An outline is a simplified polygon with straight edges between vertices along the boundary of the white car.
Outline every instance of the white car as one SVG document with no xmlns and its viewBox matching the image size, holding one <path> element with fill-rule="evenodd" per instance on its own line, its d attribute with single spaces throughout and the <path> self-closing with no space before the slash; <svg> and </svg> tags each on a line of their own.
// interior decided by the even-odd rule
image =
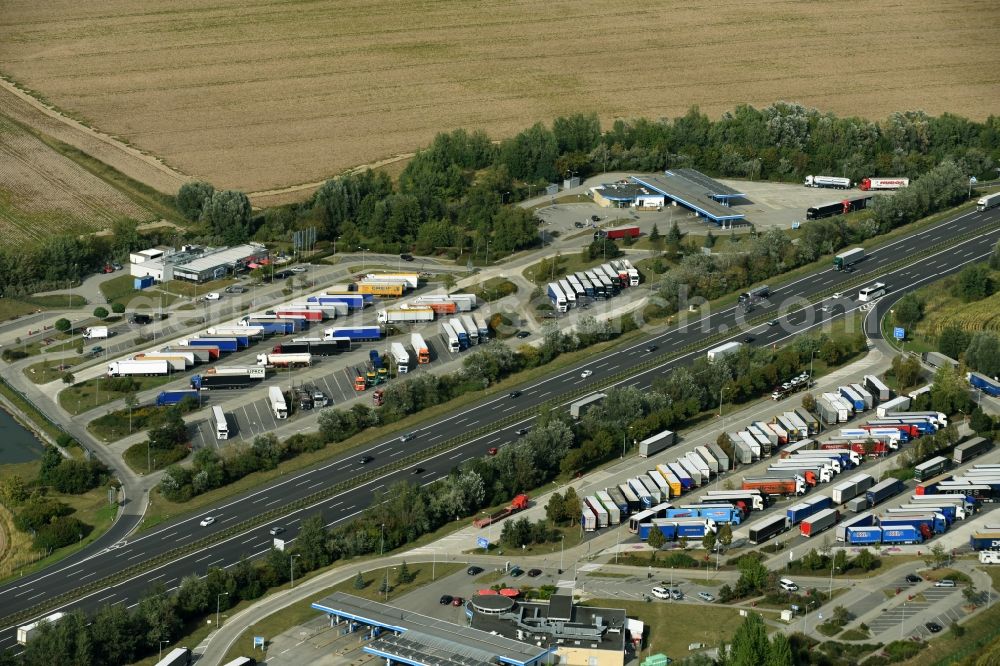
<svg viewBox="0 0 1000 666">
<path fill-rule="evenodd" d="M 289 269 L 294 273 L 302 273 L 307 272 L 308 268 L 304 266 L 296 266 Z"/>
<path fill-rule="evenodd" d="M 715 601 L 715 597 L 711 594 L 706 592 L 700 592 L 696 595 L 703 600 L 710 603 Z"/>
<path fill-rule="evenodd" d="M 831 299 L 838 300 L 842 298 L 843 298 L 843 294 L 840 292 L 836 292 L 831 295 Z"/>
<path fill-rule="evenodd" d="M 211 516 L 207 516 L 201 520 L 200 525 L 203 527 L 207 527 L 215 522 L 215 517 Z"/>
<path fill-rule="evenodd" d="M 652 588 L 651 591 L 652 595 L 657 598 L 666 600 L 670 599 L 670 591 L 666 588 L 657 586 Z"/>
<path fill-rule="evenodd" d="M 593 371 L 588 369 L 583 371 L 580 376 L 582 378 L 586 378 L 590 377 L 593 373 Z"/>
<path fill-rule="evenodd" d="M 949 579 L 943 579 L 935 582 L 934 585 L 936 587 L 948 588 L 952 588 L 956 587 L 956 581 Z"/>
<path fill-rule="evenodd" d="M 209 301 L 217 301 L 221 299 L 221 294 L 217 292 L 211 292 L 204 295 L 204 300 Z"/>
</svg>

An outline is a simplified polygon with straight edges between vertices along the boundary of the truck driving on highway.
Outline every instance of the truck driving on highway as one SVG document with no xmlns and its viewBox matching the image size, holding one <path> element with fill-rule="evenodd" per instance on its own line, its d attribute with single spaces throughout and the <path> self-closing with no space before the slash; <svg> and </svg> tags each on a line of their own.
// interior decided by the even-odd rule
<svg viewBox="0 0 1000 666">
<path fill-rule="evenodd" d="M 17 642 L 22 645 L 26 645 L 38 633 L 40 625 L 45 623 L 56 622 L 66 615 L 62 612 L 57 612 L 26 625 L 17 628 Z"/>
<path fill-rule="evenodd" d="M 984 211 L 1000 205 L 1000 192 L 982 197 L 977 201 L 977 211 Z"/>
<path fill-rule="evenodd" d="M 834 256 L 834 268 L 839 271 L 845 269 L 862 260 L 865 255 L 865 251 L 863 247 L 857 247 Z"/>
</svg>

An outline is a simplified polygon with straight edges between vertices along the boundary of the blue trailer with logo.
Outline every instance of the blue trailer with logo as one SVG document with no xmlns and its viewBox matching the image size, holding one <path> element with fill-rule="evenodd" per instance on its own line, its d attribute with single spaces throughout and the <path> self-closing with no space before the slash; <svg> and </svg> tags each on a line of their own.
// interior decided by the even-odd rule
<svg viewBox="0 0 1000 666">
<path fill-rule="evenodd" d="M 970 545 L 975 550 L 1000 550 L 1000 529 L 985 529 L 973 533 L 970 538 Z"/>
<path fill-rule="evenodd" d="M 789 524 L 794 526 L 804 519 L 832 506 L 832 499 L 827 496 L 819 496 L 810 498 L 803 502 L 787 509 L 786 514 Z"/>
<path fill-rule="evenodd" d="M 871 526 L 846 527 L 845 534 L 845 541 L 852 545 L 869 545 L 882 543 L 882 528 Z"/>
<path fill-rule="evenodd" d="M 239 344 L 235 338 L 194 338 L 180 344 L 188 346 L 209 347 L 217 347 L 220 352 L 236 352 L 239 348 Z"/>
<path fill-rule="evenodd" d="M 921 530 L 914 526 L 898 525 L 899 526 L 885 527 L 882 528 L 882 544 L 920 544 L 926 539 L 926 532 Z"/>
<path fill-rule="evenodd" d="M 337 327 L 329 328 L 324 330 L 324 338 L 330 340 L 339 337 L 349 338 L 353 342 L 376 341 L 381 339 L 381 330 L 379 326 L 361 326 L 359 327 Z"/>
</svg>

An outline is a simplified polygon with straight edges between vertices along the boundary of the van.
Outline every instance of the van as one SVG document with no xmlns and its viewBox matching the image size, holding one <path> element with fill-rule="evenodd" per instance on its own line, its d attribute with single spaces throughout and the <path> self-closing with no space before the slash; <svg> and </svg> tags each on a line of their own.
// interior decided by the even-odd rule
<svg viewBox="0 0 1000 666">
<path fill-rule="evenodd" d="M 780 588 L 785 591 L 790 592 L 798 591 L 799 587 L 795 582 L 787 578 L 783 578 L 778 581 Z"/>
</svg>

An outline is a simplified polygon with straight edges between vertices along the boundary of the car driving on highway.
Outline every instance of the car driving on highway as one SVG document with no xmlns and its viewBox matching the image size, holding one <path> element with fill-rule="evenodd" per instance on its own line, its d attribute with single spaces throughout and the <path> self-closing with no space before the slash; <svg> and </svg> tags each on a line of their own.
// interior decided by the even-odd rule
<svg viewBox="0 0 1000 666">
<path fill-rule="evenodd" d="M 203 527 L 209 526 L 215 522 L 215 517 L 211 516 L 206 516 L 200 521 L 200 525 Z"/>
<path fill-rule="evenodd" d="M 582 378 L 586 378 L 590 377 L 593 373 L 593 371 L 588 369 L 589 370 L 586 370 L 582 371 L 580 377 Z"/>
</svg>

